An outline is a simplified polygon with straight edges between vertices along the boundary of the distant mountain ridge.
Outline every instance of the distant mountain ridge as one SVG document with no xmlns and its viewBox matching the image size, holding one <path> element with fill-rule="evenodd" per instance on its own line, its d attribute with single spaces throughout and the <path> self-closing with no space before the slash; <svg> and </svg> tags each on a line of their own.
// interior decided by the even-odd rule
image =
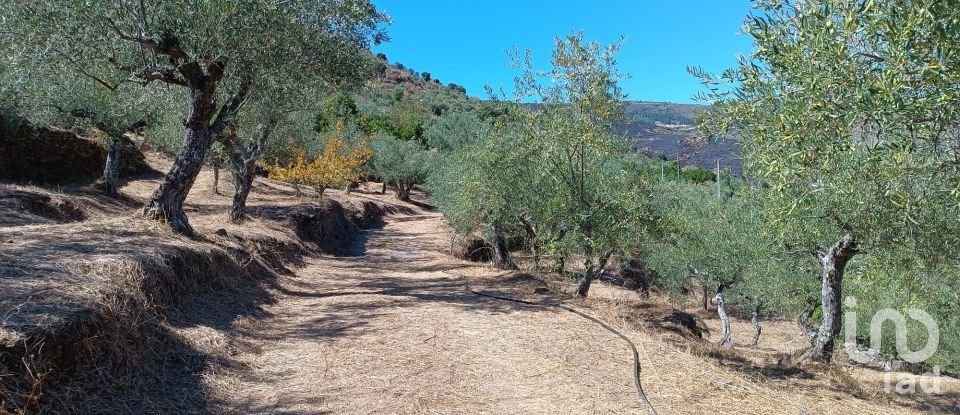
<svg viewBox="0 0 960 415">
<path fill-rule="evenodd" d="M 662 157 L 669 160 L 680 160 L 681 166 L 696 166 L 710 170 L 715 170 L 718 160 L 722 169 L 738 176 L 742 174 L 742 166 L 739 149 L 739 141 L 735 138 L 713 140 L 700 136 L 697 131 L 695 117 L 696 113 L 705 109 L 704 105 L 637 101 L 626 101 L 624 105 L 625 121 L 617 128 L 617 132 L 627 138 L 632 149 L 652 157 Z"/>
<path fill-rule="evenodd" d="M 699 135 L 696 128 L 695 114 L 705 109 L 704 105 L 641 101 L 624 101 L 625 121 L 616 128 L 617 132 L 627 138 L 632 149 L 652 157 L 660 157 L 670 160 L 679 160 L 682 166 L 696 166 L 713 171 L 719 159 L 721 169 L 741 176 L 742 165 L 739 155 L 739 143 L 736 139 L 710 140 Z M 390 63 L 385 55 L 379 54 L 378 76 L 368 83 L 367 108 L 382 110 L 392 105 L 395 100 L 389 97 L 401 88 L 406 95 L 428 106 L 437 114 L 448 110 L 456 111 L 484 104 L 484 100 L 469 97 L 463 87 L 454 83 L 444 84 L 427 72 L 418 72 L 400 63 Z M 535 106 L 539 104 L 529 103 L 524 105 Z"/>
</svg>

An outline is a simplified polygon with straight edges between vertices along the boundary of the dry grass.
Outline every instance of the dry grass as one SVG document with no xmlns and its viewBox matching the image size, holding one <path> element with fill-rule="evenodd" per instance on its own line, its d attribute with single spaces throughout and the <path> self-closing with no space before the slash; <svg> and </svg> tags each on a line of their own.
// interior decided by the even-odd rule
<svg viewBox="0 0 960 415">
<path fill-rule="evenodd" d="M 792 322 L 768 321 L 761 345 L 730 350 L 713 347 L 709 334 L 718 331 L 718 322 L 710 314 L 696 315 L 706 330 L 706 340 L 683 334 L 683 326 L 665 320 L 677 313 L 700 314 L 692 310 L 678 310 L 665 297 L 642 298 L 638 293 L 600 283 L 587 301 L 567 298 L 571 282 L 554 276 L 540 279 L 452 259 L 448 254 L 450 234 L 435 213 L 391 218 L 384 229 L 367 232 L 362 257 L 329 257 L 310 260 L 294 279 L 285 281 L 275 303 L 266 307 L 264 315 L 235 324 L 231 334 L 248 346 L 237 358 L 241 369 L 216 372 L 207 382 L 220 392 L 219 413 L 413 413 L 424 414 L 449 413 L 643 413 L 631 384 L 629 350 L 619 339 L 594 324 L 556 309 L 530 307 L 478 297 L 464 290 L 461 278 L 469 278 L 472 289 L 546 303 L 564 300 L 623 329 L 641 350 L 644 388 L 661 413 L 864 413 L 912 413 L 932 409 L 948 412 L 952 407 L 937 403 L 938 397 L 925 397 L 915 401 L 876 393 L 876 385 L 859 378 L 860 369 L 789 365 L 781 367 L 779 358 L 802 346 L 802 337 Z M 748 322 L 737 321 L 735 341 L 745 345 L 753 331 Z"/>
<path fill-rule="evenodd" d="M 754 328 L 749 321 L 734 319 L 732 326 L 735 348 L 720 348 L 715 344 L 720 332 L 720 322 L 714 312 L 706 312 L 696 306 L 688 308 L 656 293 L 647 299 L 637 292 L 602 283 L 590 291 L 591 298 L 573 303 L 626 330 L 641 351 L 644 387 L 653 402 L 662 413 L 798 413 L 853 414 L 939 412 L 954 413 L 960 411 L 960 381 L 943 377 L 941 392 L 933 394 L 898 395 L 884 391 L 883 372 L 838 364 L 827 366 L 797 361 L 805 345 L 803 335 L 794 322 L 781 320 L 766 321 L 759 345 L 750 347 Z M 666 324 L 678 313 L 695 318 L 698 326 L 706 327 L 703 340 L 676 325 Z M 549 276 L 557 284 L 570 286 L 568 281 Z"/>
<path fill-rule="evenodd" d="M 566 302 L 621 329 L 640 349 L 643 386 L 660 413 L 838 413 L 849 414 L 957 411 L 958 381 L 944 378 L 941 394 L 900 396 L 883 392 L 883 373 L 850 367 L 798 364 L 792 358 L 805 344 L 793 321 L 767 321 L 759 346 L 747 346 L 753 331 L 749 321 L 734 320 L 734 349 L 713 346 L 720 325 L 713 313 L 675 303 L 655 292 L 650 297 L 606 283 L 597 283 L 587 300 L 570 299 L 571 281 L 561 277 L 510 273 L 450 257 L 451 233 L 440 215 L 376 194 L 377 185 L 349 196 L 329 190 L 355 222 L 374 227 L 349 244 L 344 237 L 357 229 L 319 217 L 318 227 L 332 230 L 326 243 L 301 240 L 303 219 L 290 218 L 328 208 L 294 208 L 316 200 L 296 197 L 288 185 L 259 179 L 250 198 L 251 221 L 239 226 L 225 221 L 230 183 L 222 182 L 220 196 L 211 192 L 211 174 L 203 172 L 188 200 L 187 213 L 201 237 L 191 240 L 176 236 L 159 224 L 141 221 L 135 212 L 157 184 L 156 176 L 126 182 L 123 201 L 105 199 L 88 190 L 0 186 L 0 190 L 48 196 L 36 210 L 0 203 L 0 356 L 0 412 L 125 413 L 352 413 L 480 414 L 643 413 L 632 386 L 630 353 L 624 342 L 593 323 L 556 309 L 525 306 L 477 296 L 464 289 L 463 278 L 476 290 L 542 302 Z M 83 220 L 66 220 L 56 212 L 64 201 L 83 213 Z M 164 158 L 150 157 L 157 170 L 166 170 Z M 376 218 L 393 213 L 384 224 Z"/>
<path fill-rule="evenodd" d="M 158 223 L 140 220 L 138 208 L 156 185 L 156 176 L 131 181 L 122 188 L 124 199 L 107 199 L 85 188 L 46 189 L 29 186 L 0 185 L 0 362 L 0 413 L 45 410 L 64 412 L 125 412 L 163 407 L 179 412 L 203 412 L 211 393 L 200 382 L 181 379 L 198 376 L 217 354 L 202 347 L 211 331 L 195 330 L 191 326 L 213 324 L 212 312 L 192 308 L 194 315 L 182 311 L 199 304 L 234 314 L 215 316 L 222 320 L 249 313 L 271 299 L 266 290 L 279 276 L 293 273 L 287 266 L 302 263 L 302 257 L 324 246 L 300 238 L 290 211 L 309 212 L 323 218 L 318 228 L 338 227 L 355 233 L 354 221 L 373 220 L 385 210 L 360 200 L 360 195 L 348 198 L 330 191 L 348 207 L 329 202 L 319 206 L 298 198 L 285 185 L 260 179 L 251 197 L 251 220 L 240 226 L 225 221 L 230 196 L 212 194 L 203 183 L 211 177 L 206 171 L 189 197 L 187 211 L 200 236 L 195 239 L 182 238 Z M 166 169 L 164 158 L 153 158 L 159 170 Z"/>
</svg>

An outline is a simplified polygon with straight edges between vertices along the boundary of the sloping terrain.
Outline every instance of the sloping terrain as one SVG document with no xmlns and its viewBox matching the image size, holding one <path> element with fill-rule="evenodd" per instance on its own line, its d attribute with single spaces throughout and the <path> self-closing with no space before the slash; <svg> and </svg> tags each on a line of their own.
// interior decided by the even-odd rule
<svg viewBox="0 0 960 415">
<path fill-rule="evenodd" d="M 77 187 L 58 192 L 34 187 L 4 186 L 0 209 L 0 342 L 2 412 L 118 413 L 353 414 L 396 413 L 477 414 L 644 413 L 633 386 L 631 354 L 626 343 L 597 324 L 556 308 L 525 305 L 478 296 L 471 290 L 543 303 L 562 302 L 617 327 L 639 348 L 643 388 L 659 413 L 825 413 L 846 414 L 956 412 L 960 401 L 960 384 L 945 378 L 938 394 L 886 394 L 882 373 L 864 369 L 796 364 L 791 358 L 803 345 L 803 336 L 792 321 L 767 321 L 759 346 L 746 346 L 753 331 L 748 321 L 734 321 L 734 350 L 714 347 L 719 325 L 712 313 L 606 283 L 598 283 L 586 301 L 569 297 L 571 280 L 547 274 L 536 278 L 450 257 L 452 234 L 439 213 L 403 203 L 365 186 L 350 195 L 328 190 L 331 200 L 318 205 L 298 197 L 290 186 L 259 178 L 250 200 L 251 220 L 238 226 L 224 220 L 231 196 L 212 193 L 210 172 L 203 172 L 188 200 L 188 213 L 200 237 L 189 241 L 135 215 L 141 202 L 157 184 L 154 178 L 133 179 L 121 188 L 128 200 L 112 201 Z M 167 161 L 153 157 L 151 162 L 161 170 Z"/>
<path fill-rule="evenodd" d="M 244 349 L 233 357 L 239 363 L 210 371 L 208 386 L 217 391 L 217 410 L 224 413 L 291 414 L 336 413 L 369 414 L 383 413 L 468 414 L 646 413 L 632 384 L 630 352 L 625 342 L 592 322 L 556 308 L 532 306 L 478 296 L 465 288 L 468 280 L 471 290 L 546 304 L 560 301 L 618 326 L 640 349 L 641 377 L 647 395 L 660 413 L 758 413 L 834 414 L 915 413 L 922 410 L 955 411 L 959 389 L 956 380 L 947 380 L 942 394 L 911 399 L 885 394 L 877 373 L 860 369 L 796 366 L 788 360 L 804 344 L 793 322 L 768 322 L 760 346 L 739 346 L 732 351 L 712 345 L 720 326 L 712 314 L 674 309 L 663 297 L 644 298 L 637 292 L 603 284 L 586 301 L 569 298 L 570 281 L 542 279 L 452 259 L 449 254 L 450 231 L 435 212 L 389 217 L 384 228 L 365 231 L 349 255 L 312 259 L 279 287 L 274 301 L 260 315 L 236 321 L 223 335 Z M 700 320 L 707 330 L 702 341 L 676 321 L 683 317 Z M 739 321 L 734 325 L 736 343 L 747 344 L 752 333 L 749 322 Z"/>
<path fill-rule="evenodd" d="M 180 336 L 180 327 L 174 322 L 179 310 L 209 296 L 208 310 L 189 316 L 189 320 L 212 318 L 211 310 L 230 312 L 229 317 L 252 312 L 259 303 L 270 300 L 264 290 L 288 267 L 300 264 L 305 256 L 338 251 L 357 235 L 360 227 L 376 225 L 386 213 L 410 208 L 390 203 L 332 197 L 320 203 L 298 197 L 288 187 L 261 179 L 250 199 L 251 220 L 241 225 L 229 223 L 224 216 L 231 196 L 211 193 L 208 172 L 190 195 L 189 215 L 200 236 L 192 240 L 173 234 L 166 226 L 139 218 L 139 207 L 158 182 L 154 176 L 136 178 L 123 185 L 124 199 L 110 199 L 79 185 L 53 190 L 30 186 L 0 185 L 0 384 L 0 413 L 38 410 L 85 413 L 116 411 L 119 404 L 132 408 L 196 409 L 204 392 L 194 375 L 208 360 Z M 194 379 L 185 392 L 171 394 L 156 385 L 179 384 Z M 168 159 L 154 158 L 156 169 L 168 169 Z"/>
<path fill-rule="evenodd" d="M 661 157 L 667 160 L 680 160 L 681 166 L 696 166 L 713 171 L 719 161 L 721 169 L 728 170 L 735 175 L 742 174 L 742 162 L 739 156 L 739 143 L 735 137 L 721 140 L 712 140 L 697 135 L 695 113 L 705 108 L 700 105 L 633 101 L 624 103 L 625 120 L 616 130 L 628 139 L 632 149 L 654 157 Z"/>
</svg>

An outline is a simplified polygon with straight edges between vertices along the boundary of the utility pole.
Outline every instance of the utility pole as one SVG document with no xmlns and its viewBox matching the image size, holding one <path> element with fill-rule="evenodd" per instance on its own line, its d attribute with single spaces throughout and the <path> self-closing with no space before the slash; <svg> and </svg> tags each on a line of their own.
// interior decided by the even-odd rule
<svg viewBox="0 0 960 415">
<path fill-rule="evenodd" d="M 717 159 L 716 176 L 716 183 L 717 199 L 721 198 L 721 192 L 720 173 L 721 175 L 720 166 L 720 161 L 721 160 Z"/>
<path fill-rule="evenodd" d="M 679 151 L 676 156 L 677 172 L 677 179 L 680 180 L 681 174 L 681 169 L 680 162 Z"/>
</svg>

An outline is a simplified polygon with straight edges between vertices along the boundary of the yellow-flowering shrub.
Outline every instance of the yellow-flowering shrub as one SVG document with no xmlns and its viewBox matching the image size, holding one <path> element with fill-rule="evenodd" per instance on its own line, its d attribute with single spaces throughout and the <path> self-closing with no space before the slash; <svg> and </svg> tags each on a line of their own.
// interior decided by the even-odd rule
<svg viewBox="0 0 960 415">
<path fill-rule="evenodd" d="M 363 166 L 371 159 L 373 152 L 364 140 L 355 145 L 351 145 L 338 138 L 329 138 L 323 152 L 308 163 L 305 150 L 296 148 L 294 157 L 288 165 L 282 165 L 277 162 L 267 166 L 270 178 L 294 184 L 295 186 L 306 185 L 314 187 L 322 198 L 325 189 L 345 186 L 359 179 L 363 172 Z"/>
</svg>

